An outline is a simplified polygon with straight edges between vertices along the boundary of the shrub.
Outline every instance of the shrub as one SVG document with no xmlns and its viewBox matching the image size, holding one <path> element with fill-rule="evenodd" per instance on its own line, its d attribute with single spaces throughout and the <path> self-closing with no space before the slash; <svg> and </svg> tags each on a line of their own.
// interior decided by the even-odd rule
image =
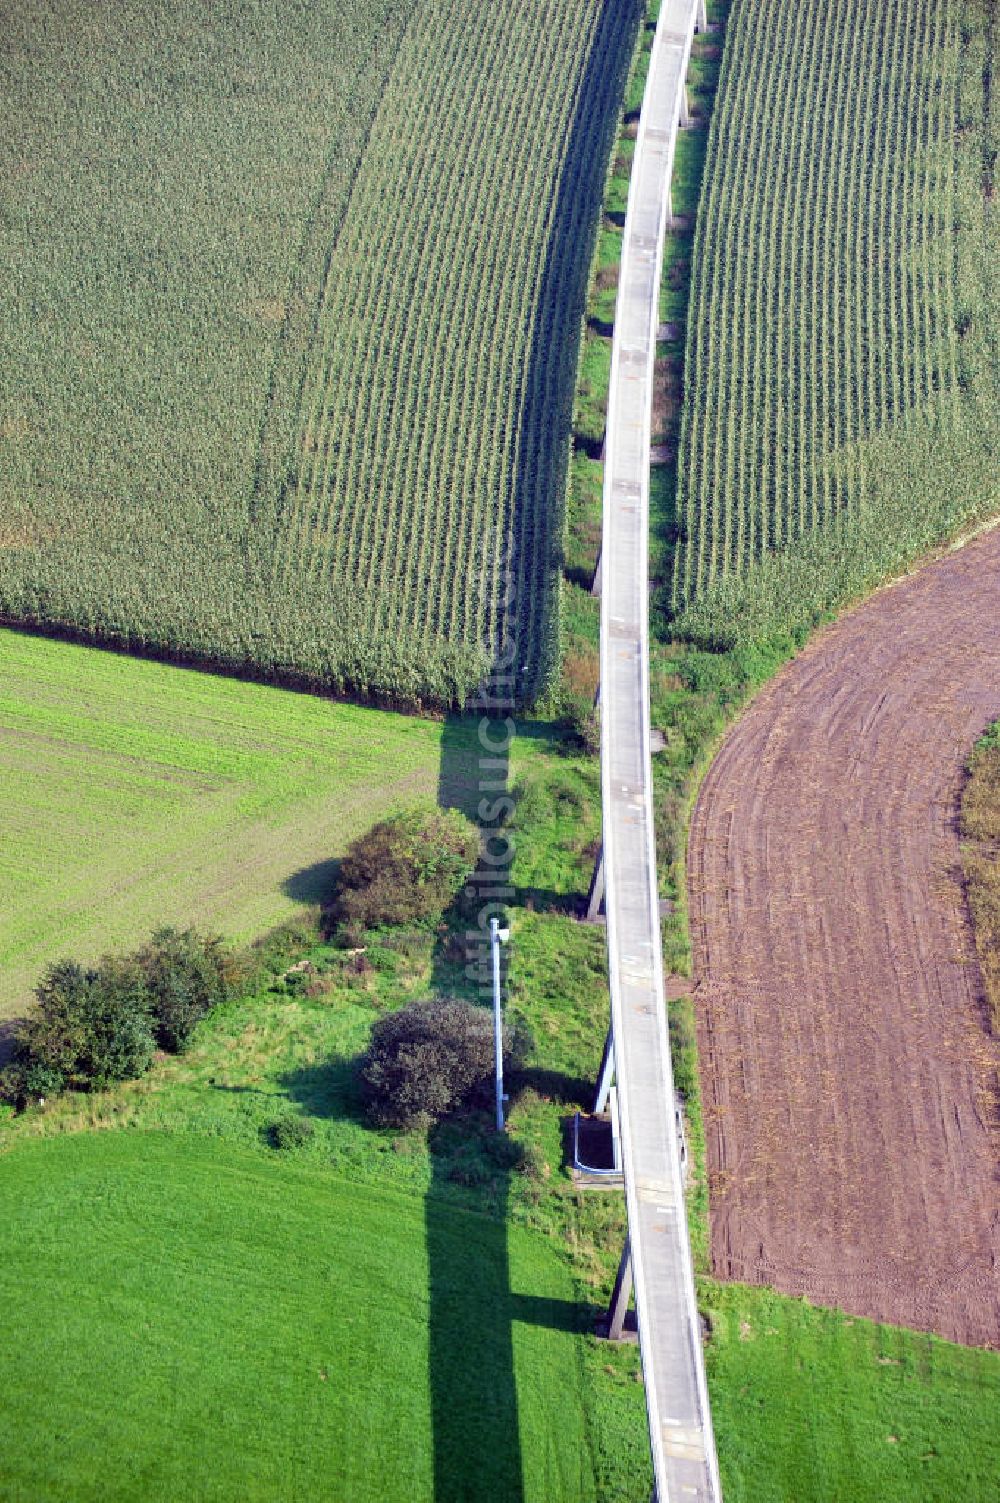
<svg viewBox="0 0 1000 1503">
<path fill-rule="evenodd" d="M 475 869 L 481 844 L 476 826 L 457 810 L 415 809 L 380 822 L 350 846 L 340 868 L 338 888 L 332 908 L 333 919 L 343 925 L 348 940 L 356 943 L 367 928 L 438 919 Z"/>
<path fill-rule="evenodd" d="M 279 1150 L 290 1150 L 303 1146 L 315 1137 L 315 1124 L 311 1119 L 299 1117 L 284 1117 L 274 1121 L 269 1130 L 270 1141 L 273 1147 Z"/>
<path fill-rule="evenodd" d="M 155 932 L 151 941 L 136 957 L 150 1000 L 155 1020 L 157 1039 L 162 1047 L 172 1052 L 180 1052 L 185 1047 L 196 1024 L 214 1007 L 228 999 L 234 988 L 230 954 L 219 937 L 204 937 L 191 929 L 180 931 L 168 927 Z"/>
<path fill-rule="evenodd" d="M 239 989 L 244 979 L 240 958 L 217 938 L 203 938 L 195 931 L 158 930 L 145 948 L 125 957 L 105 957 L 92 969 L 67 959 L 51 966 L 36 989 L 37 1008 L 16 1034 L 13 1063 L 0 1074 L 0 1098 L 19 1107 L 65 1089 L 98 1088 L 143 1074 L 151 1063 L 157 1042 L 174 1051 L 183 1049 L 195 1024 L 205 1013 Z"/>
<path fill-rule="evenodd" d="M 374 1027 L 369 1048 L 363 1057 L 360 1070 L 363 1093 L 370 1116 L 379 1125 L 408 1128 L 425 1127 L 462 1104 L 489 1100 L 494 1068 L 493 1018 L 490 1012 L 457 999 L 438 999 L 413 1003 L 380 1018 Z M 511 1068 L 519 1063 L 524 1048 L 519 1034 L 505 1027 L 504 1050 Z"/>
<path fill-rule="evenodd" d="M 36 990 L 37 1012 L 20 1028 L 15 1044 L 14 1067 L 17 1086 L 24 1099 L 36 1098 L 68 1088 L 102 1087 L 114 1081 L 136 1077 L 148 1069 L 155 1047 L 150 999 L 139 968 L 133 960 L 106 957 L 96 969 L 86 969 L 69 960 L 51 966 Z"/>
</svg>

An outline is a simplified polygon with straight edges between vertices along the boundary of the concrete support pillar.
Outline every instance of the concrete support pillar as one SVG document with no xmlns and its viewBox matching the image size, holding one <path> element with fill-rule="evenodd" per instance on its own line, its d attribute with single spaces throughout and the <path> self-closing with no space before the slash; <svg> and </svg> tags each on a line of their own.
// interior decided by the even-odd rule
<svg viewBox="0 0 1000 1503">
<path fill-rule="evenodd" d="M 599 916 L 603 906 L 605 891 L 605 872 L 603 844 L 598 853 L 587 899 L 586 918 L 587 922 L 594 922 Z"/>
<path fill-rule="evenodd" d="M 590 593 L 594 596 L 599 597 L 601 593 L 602 565 L 602 556 L 599 551 L 595 569 Z"/>
<path fill-rule="evenodd" d="M 699 0 L 696 7 L 695 24 L 695 32 L 703 32 L 707 30 L 707 19 L 706 0 Z"/>
<path fill-rule="evenodd" d="M 622 1162 L 620 1124 L 616 1086 L 611 1086 L 609 1093 L 609 1114 L 611 1119 L 612 1139 L 613 1164 L 615 1171 L 622 1172 Z"/>
<path fill-rule="evenodd" d="M 609 1094 L 615 1071 L 614 1047 L 612 1031 L 609 1026 L 600 1067 L 593 1111 L 595 1115 L 600 1115 L 605 1109 L 609 1098 Z"/>
<path fill-rule="evenodd" d="M 685 83 L 681 88 L 680 95 L 679 123 L 680 127 L 685 129 L 691 126 L 692 122 L 692 118 L 690 110 L 690 104 L 687 86 Z"/>
<path fill-rule="evenodd" d="M 672 185 L 667 187 L 666 213 L 665 224 L 667 231 L 672 230 L 675 224 L 672 203 Z"/>
<path fill-rule="evenodd" d="M 633 1274 L 630 1251 L 630 1242 L 627 1236 L 625 1243 L 608 1310 L 608 1321 L 607 1336 L 609 1340 L 621 1340 L 625 1319 L 633 1285 Z"/>
</svg>

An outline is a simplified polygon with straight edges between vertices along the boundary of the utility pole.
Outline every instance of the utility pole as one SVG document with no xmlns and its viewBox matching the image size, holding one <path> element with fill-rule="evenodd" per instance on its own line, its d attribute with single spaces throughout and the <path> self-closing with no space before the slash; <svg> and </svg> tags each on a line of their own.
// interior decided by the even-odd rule
<svg viewBox="0 0 1000 1503">
<path fill-rule="evenodd" d="M 500 945 L 509 942 L 509 928 L 500 928 L 497 917 L 490 917 L 490 933 L 492 956 L 495 1059 L 495 1086 L 496 1128 L 498 1132 L 504 1131 L 504 1103 L 506 1099 L 503 1089 L 503 1056 Z"/>
</svg>

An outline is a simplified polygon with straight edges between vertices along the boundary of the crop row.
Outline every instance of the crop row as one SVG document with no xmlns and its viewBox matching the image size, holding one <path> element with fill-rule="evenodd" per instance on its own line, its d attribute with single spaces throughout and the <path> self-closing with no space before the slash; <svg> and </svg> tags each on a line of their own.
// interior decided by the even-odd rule
<svg viewBox="0 0 1000 1503">
<path fill-rule="evenodd" d="M 418 10 L 406 34 L 330 264 L 302 395 L 298 445 L 278 516 L 275 572 L 279 589 L 351 586 L 365 605 L 367 630 L 418 642 L 444 641 L 492 651 L 515 634 L 521 694 L 536 692 L 551 661 L 571 403 L 589 260 L 608 146 L 636 11 L 582 0 L 506 0 L 474 8 L 448 3 Z"/>
<path fill-rule="evenodd" d="M 412 701 L 457 701 L 469 695 L 506 639 L 515 644 L 523 700 L 544 682 L 558 638 L 558 572 L 572 399 L 587 275 L 610 142 L 639 12 L 639 0 L 487 0 L 473 8 L 453 0 L 324 0 L 278 9 L 257 0 L 208 24 L 195 0 L 180 0 L 170 14 L 146 0 L 94 31 L 88 6 L 27 0 L 0 59 L 0 90 L 10 105 L 0 146 L 0 257 L 12 272 L 0 312 L 0 618 L 326 687 Z"/>
</svg>

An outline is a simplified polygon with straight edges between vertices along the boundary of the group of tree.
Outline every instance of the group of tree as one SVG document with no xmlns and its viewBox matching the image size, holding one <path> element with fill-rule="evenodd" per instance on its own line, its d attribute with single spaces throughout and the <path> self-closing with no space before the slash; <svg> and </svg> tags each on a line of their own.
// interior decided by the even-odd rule
<svg viewBox="0 0 1000 1503">
<path fill-rule="evenodd" d="M 368 1114 L 377 1125 L 407 1129 L 425 1127 L 462 1105 L 485 1103 L 495 1067 L 492 1012 L 459 999 L 443 997 L 414 1002 L 378 1019 L 360 1066 L 360 1080 Z M 414 809 L 383 820 L 351 845 L 341 865 L 336 891 L 328 913 L 329 926 L 351 944 L 361 944 L 370 930 L 407 924 L 437 925 L 472 876 L 480 853 L 479 829 L 459 811 Z M 505 1029 L 505 1048 L 511 1060 L 524 1054 L 524 1039 Z"/>
<path fill-rule="evenodd" d="M 199 1019 L 242 988 L 246 968 L 237 953 L 216 937 L 205 937 L 193 929 L 162 928 L 141 949 L 124 956 L 107 956 L 89 968 L 73 960 L 60 960 L 48 969 L 35 991 L 36 1009 L 17 1031 L 12 1062 L 0 1075 L 0 1097 L 19 1108 L 69 1089 L 97 1089 L 145 1074 L 158 1048 L 175 1054 L 184 1050 Z"/>
</svg>

